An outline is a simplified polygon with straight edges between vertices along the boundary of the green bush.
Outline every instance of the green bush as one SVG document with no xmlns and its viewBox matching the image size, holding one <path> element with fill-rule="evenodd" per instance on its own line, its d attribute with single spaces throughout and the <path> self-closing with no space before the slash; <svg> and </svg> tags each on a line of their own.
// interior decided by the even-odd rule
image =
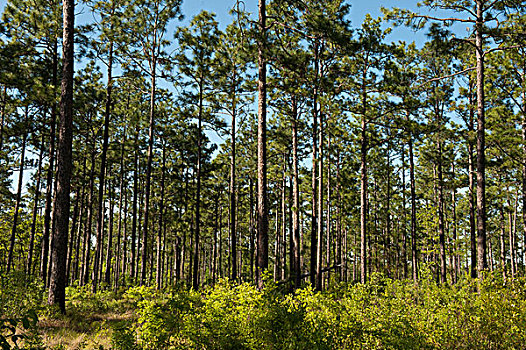
<svg viewBox="0 0 526 350">
<path fill-rule="evenodd" d="M 521 349 L 526 343 L 526 280 L 520 278 L 506 284 L 497 275 L 487 275 L 482 282 L 467 278 L 452 286 L 439 286 L 430 278 L 423 278 L 417 286 L 411 281 L 394 281 L 376 274 L 367 285 L 339 285 L 321 293 L 307 287 L 290 294 L 283 293 L 270 281 L 261 292 L 249 284 L 233 284 L 226 280 L 199 293 L 184 290 L 162 294 L 146 287 L 127 291 L 128 299 L 136 300 L 139 315 L 138 334 L 144 349 L 178 348 L 183 349 L 433 349 Z"/>
</svg>

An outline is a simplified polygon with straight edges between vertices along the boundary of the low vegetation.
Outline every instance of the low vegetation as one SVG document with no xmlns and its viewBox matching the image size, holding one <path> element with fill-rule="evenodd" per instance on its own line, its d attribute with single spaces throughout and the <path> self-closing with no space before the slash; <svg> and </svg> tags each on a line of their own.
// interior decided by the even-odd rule
<svg viewBox="0 0 526 350">
<path fill-rule="evenodd" d="M 482 282 L 466 278 L 451 286 L 442 286 L 425 277 L 416 285 L 411 281 L 396 281 L 377 275 L 367 284 L 340 284 L 323 292 L 316 292 L 309 286 L 291 293 L 286 288 L 269 281 L 261 292 L 251 284 L 235 284 L 226 280 L 200 291 L 177 287 L 160 291 L 144 286 L 112 291 L 91 292 L 89 287 L 68 287 L 67 292 L 67 314 L 63 315 L 44 305 L 42 287 L 25 289 L 20 275 L 2 279 L 1 301 L 2 321 L 2 348 L 81 349 L 388 349 L 522 349 L 526 343 L 526 278 L 504 280 L 497 274 L 489 274 Z M 38 314 L 38 324 L 34 318 Z"/>
</svg>

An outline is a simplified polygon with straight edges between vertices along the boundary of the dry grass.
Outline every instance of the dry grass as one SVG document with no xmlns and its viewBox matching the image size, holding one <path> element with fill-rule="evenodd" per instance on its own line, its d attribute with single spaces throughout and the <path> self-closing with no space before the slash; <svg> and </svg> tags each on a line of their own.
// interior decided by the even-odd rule
<svg viewBox="0 0 526 350">
<path fill-rule="evenodd" d="M 111 349 L 111 336 L 113 327 L 121 322 L 130 323 L 137 317 L 131 309 L 121 313 L 110 312 L 106 313 L 95 313 L 91 314 L 83 313 L 79 314 L 75 310 L 63 316 L 46 317 L 39 320 L 38 327 L 45 349 L 70 349 L 74 350 L 81 349 Z"/>
</svg>

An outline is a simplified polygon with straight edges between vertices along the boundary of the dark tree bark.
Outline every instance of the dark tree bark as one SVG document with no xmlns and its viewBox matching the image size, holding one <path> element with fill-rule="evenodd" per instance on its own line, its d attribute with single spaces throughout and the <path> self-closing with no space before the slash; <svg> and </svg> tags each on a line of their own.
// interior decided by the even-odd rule
<svg viewBox="0 0 526 350">
<path fill-rule="evenodd" d="M 166 156 L 165 145 L 163 141 L 162 150 L 162 155 L 161 178 L 161 195 L 159 209 L 159 225 L 157 239 L 157 245 L 156 268 L 156 281 L 157 289 L 160 290 L 162 286 L 162 252 L 163 248 L 162 241 L 164 222 L 165 181 L 166 163 Z"/>
<path fill-rule="evenodd" d="M 470 274 L 473 279 L 477 277 L 477 244 L 476 237 L 477 239 L 476 221 L 475 188 L 475 181 L 474 176 L 475 172 L 473 152 L 474 154 L 474 146 L 470 137 L 467 144 L 468 160 L 468 183 L 469 205 L 470 242 Z M 470 82 L 469 101 L 470 105 L 468 127 L 469 132 L 474 131 L 474 113 L 473 106 L 474 102 L 472 90 L 471 80 Z"/>
<path fill-rule="evenodd" d="M 292 161 L 293 191 L 292 218 L 292 229 L 293 251 L 294 260 L 290 262 L 293 267 L 294 277 L 294 286 L 296 290 L 301 287 L 301 273 L 300 256 L 301 252 L 300 241 L 299 202 L 299 180 L 298 157 L 298 120 L 297 101 L 295 97 L 293 97 L 292 102 Z"/>
<path fill-rule="evenodd" d="M 108 188 L 109 204 L 109 213 L 108 236 L 108 243 L 106 253 L 106 259 L 105 266 L 106 268 L 104 276 L 104 281 L 107 286 L 107 288 L 111 286 L 110 281 L 111 283 L 111 262 L 113 254 L 113 237 L 114 215 L 114 195 L 115 191 L 113 189 L 113 185 L 110 180 Z M 109 168 L 111 171 L 111 166 Z"/>
<path fill-rule="evenodd" d="M 257 152 L 258 158 L 257 165 L 258 183 L 257 200 L 258 204 L 257 227 L 257 242 L 258 246 L 257 251 L 257 263 L 258 267 L 256 275 L 258 288 L 263 288 L 263 283 L 262 274 L 268 269 L 268 219 L 267 196 L 267 166 L 266 111 L 267 107 L 266 96 L 267 91 L 266 74 L 266 6 L 265 0 L 258 0 L 259 16 L 259 30 L 260 38 L 258 42 L 258 121 Z"/>
<path fill-rule="evenodd" d="M 196 176 L 196 193 L 195 216 L 195 233 L 194 242 L 193 261 L 192 284 L 195 291 L 199 288 L 199 248 L 201 216 L 200 214 L 201 202 L 201 166 L 202 140 L 201 136 L 202 132 L 203 104 L 203 77 L 201 75 L 199 85 L 199 97 L 198 118 L 197 141 L 197 153 Z M 236 258 L 232 258 L 234 262 Z"/>
<path fill-rule="evenodd" d="M 114 272 L 114 288 L 117 290 L 121 273 L 124 269 L 125 264 L 124 262 L 122 271 L 120 265 L 121 261 L 126 262 L 126 233 L 123 237 L 123 212 L 126 218 L 127 200 L 127 191 L 124 185 L 124 173 L 126 170 L 124 164 L 124 155 L 127 133 L 127 127 L 125 127 L 121 147 L 119 181 L 119 200 L 118 217 L 117 240 L 117 251 Z M 124 222 L 124 227 L 126 227 L 126 222 Z M 124 204 L 124 213 L 123 210 L 123 202 Z M 121 243 L 121 238 L 122 240 L 122 246 Z"/>
<path fill-rule="evenodd" d="M 13 223 L 11 233 L 9 249 L 7 263 L 7 273 L 9 273 L 12 267 L 13 263 L 13 257 L 16 238 L 16 233 L 17 229 L 20 206 L 21 200 L 21 196 L 23 181 L 23 177 L 25 161 L 25 157 L 26 143 L 28 134 L 28 130 L 24 130 L 22 141 L 22 145 L 20 158 L 18 182 L 14 212 L 13 217 Z M 28 107 L 26 107 L 26 120 L 28 120 Z"/>
<path fill-rule="evenodd" d="M 238 276 L 236 259 L 237 255 L 236 226 L 235 224 L 236 220 L 236 175 L 235 171 L 236 161 L 236 113 L 237 115 L 236 106 L 236 86 L 233 82 L 232 87 L 232 108 L 231 115 L 232 113 L 231 130 L 231 148 L 230 171 L 230 184 L 229 188 L 230 206 L 230 225 L 232 268 L 232 273 L 231 277 L 233 281 L 236 281 Z M 236 79 L 236 75 L 234 71 L 234 82 Z"/>
<path fill-rule="evenodd" d="M 506 279 L 507 277 L 507 267 L 505 241 L 505 223 L 504 210 L 502 206 L 500 209 L 501 223 L 499 240 L 500 246 L 500 261 L 502 273 L 503 278 Z"/>
<path fill-rule="evenodd" d="M 139 125 L 136 126 L 134 148 L 135 146 L 134 157 L 133 184 L 132 214 L 131 240 L 131 261 L 130 276 L 133 280 L 136 275 L 136 266 L 138 259 L 136 249 L 137 229 L 138 203 L 138 193 L 139 161 L 138 157 L 139 137 Z"/>
<path fill-rule="evenodd" d="M 102 256 L 102 241 L 104 222 L 104 188 L 106 169 L 107 155 L 109 140 L 109 132 L 112 102 L 112 90 L 113 82 L 112 77 L 113 55 L 113 42 L 111 39 L 109 45 L 108 67 L 107 71 L 108 79 L 106 89 L 106 98 L 104 116 L 104 120 L 103 143 L 101 157 L 101 164 L 99 176 L 98 206 L 97 229 L 97 241 L 95 254 L 93 280 L 93 292 L 97 292 L 99 272 L 102 268 L 99 264 L 99 260 Z M 113 31 L 113 23 L 110 27 L 110 32 Z M 112 16 L 113 12 L 109 15 Z"/>
<path fill-rule="evenodd" d="M 7 85 L 3 83 L 2 103 L 0 111 L 0 149 L 3 149 L 3 139 L 4 133 L 5 113 L 7 102 Z"/>
<path fill-rule="evenodd" d="M 48 286 L 48 278 L 47 274 L 48 268 L 50 233 L 52 226 L 52 197 L 54 184 L 55 150 L 56 118 L 56 103 L 52 102 L 51 108 L 50 123 L 49 160 L 46 183 L 46 200 L 44 214 L 44 230 L 42 238 L 40 275 L 45 285 Z M 58 49 L 57 40 L 56 37 L 53 41 L 52 68 L 52 85 L 54 89 L 57 86 L 58 76 Z"/>
<path fill-rule="evenodd" d="M 476 19 L 475 30 L 476 62 L 477 88 L 477 202 L 477 270 L 481 278 L 480 273 L 487 269 L 486 238 L 486 215 L 485 170 L 485 117 L 484 94 L 484 55 L 483 40 L 484 20 L 483 16 L 485 4 L 483 0 L 476 0 Z"/>
<path fill-rule="evenodd" d="M 321 291 L 322 289 L 322 268 L 323 258 L 322 254 L 323 250 L 323 239 L 324 221 L 323 202 L 324 198 L 323 187 L 323 145 L 324 139 L 323 130 L 324 126 L 323 113 L 319 110 L 319 122 L 318 159 L 317 163 L 318 169 L 318 191 L 317 202 L 318 200 L 317 209 L 317 232 L 316 267 L 316 290 Z"/>
<path fill-rule="evenodd" d="M 144 214 L 142 233 L 142 259 L 140 284 L 144 285 L 146 281 L 148 254 L 148 241 L 150 198 L 151 176 L 152 172 L 153 150 L 154 143 L 155 113 L 156 83 L 156 73 L 157 57 L 154 56 L 151 63 L 151 68 L 150 75 L 151 79 L 150 102 L 149 120 L 148 143 L 147 157 L 146 180 L 144 191 L 145 198 L 144 201 L 144 209 L 143 216 Z M 157 47 L 157 43 L 154 41 L 152 47 Z"/>
<path fill-rule="evenodd" d="M 418 281 L 418 263 L 417 238 L 416 208 L 416 200 L 415 177 L 414 157 L 413 150 L 413 141 L 410 135 L 408 144 L 409 148 L 410 176 L 410 186 L 411 208 L 411 241 L 412 263 L 412 272 L 413 282 L 416 284 Z"/>
<path fill-rule="evenodd" d="M 452 250 L 451 254 L 453 257 L 453 267 L 452 282 L 457 283 L 460 262 L 459 260 L 458 253 L 457 230 L 457 222 L 456 199 L 456 186 L 452 190 L 452 246 Z M 453 159 L 452 166 L 452 174 L 455 174 L 455 162 Z"/>
<path fill-rule="evenodd" d="M 33 207 L 32 216 L 31 230 L 26 269 L 28 275 L 33 275 L 33 257 L 34 243 L 36 231 L 36 223 L 37 219 L 38 205 L 40 194 L 40 190 L 42 170 L 42 164 L 44 145 L 44 136 L 42 139 L 38 160 L 38 164 L 36 176 L 35 195 Z"/>
<path fill-rule="evenodd" d="M 65 313 L 66 260 L 70 204 L 70 181 L 72 169 L 72 137 L 73 101 L 74 47 L 74 0 L 63 0 L 63 70 L 61 88 L 60 113 L 60 119 L 57 156 L 57 182 L 56 195 L 54 203 L 54 212 L 55 228 L 53 234 L 54 242 L 51 253 L 51 271 L 48 301 L 49 305 L 58 305 L 61 311 Z"/>
<path fill-rule="evenodd" d="M 88 212 L 87 217 L 87 221 L 84 234 L 83 241 L 83 256 L 82 271 L 80 281 L 79 281 L 81 286 L 86 285 L 89 281 L 89 272 L 90 254 L 91 238 L 93 211 L 93 201 L 94 184 L 95 162 L 95 151 L 96 150 L 92 149 L 91 156 L 91 162 L 90 179 L 88 200 L 87 207 Z"/>
<path fill-rule="evenodd" d="M 317 263 L 316 259 L 317 255 L 317 197 L 318 193 L 317 188 L 318 183 L 317 180 L 317 168 L 316 166 L 318 159 L 317 131 L 318 127 L 318 74 L 319 70 L 318 49 L 317 41 L 314 46 L 314 72 L 315 76 L 313 90 L 313 115 L 312 119 L 313 123 L 312 132 L 312 197 L 311 228 L 311 232 L 310 239 L 311 243 L 310 252 L 310 282 L 312 286 L 316 286 L 316 275 Z"/>
<path fill-rule="evenodd" d="M 361 128 L 361 178 L 360 185 L 361 183 L 360 200 L 360 231 L 361 235 L 360 240 L 360 266 L 361 272 L 360 279 L 361 283 L 366 283 L 367 279 L 367 212 L 367 153 L 368 147 L 367 132 L 366 130 L 367 126 L 365 113 L 366 107 L 364 99 L 364 113 L 362 117 Z"/>
</svg>

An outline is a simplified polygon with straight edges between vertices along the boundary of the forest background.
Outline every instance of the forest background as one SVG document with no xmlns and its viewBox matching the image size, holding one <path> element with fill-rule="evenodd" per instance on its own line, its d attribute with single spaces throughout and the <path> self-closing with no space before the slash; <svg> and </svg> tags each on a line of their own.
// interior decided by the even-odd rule
<svg viewBox="0 0 526 350">
<path fill-rule="evenodd" d="M 426 1 L 420 5 L 396 3 L 409 9 L 381 9 L 372 3 L 298 1 L 215 3 L 218 15 L 201 10 L 204 3 L 181 3 L 176 0 L 93 1 L 80 3 L 62 17 L 62 2 L 34 0 L 4 1 L 1 28 L 0 238 L 3 311 L 14 326 L 10 341 L 16 338 L 18 321 L 25 325 L 44 307 L 43 296 L 65 313 L 67 300 L 74 313 L 88 310 L 75 301 L 109 299 L 135 313 L 127 322 L 135 322 L 139 316 L 141 347 L 156 346 L 142 325 L 154 324 L 160 316 L 168 344 L 200 344 L 192 329 L 171 329 L 169 317 L 204 317 L 234 291 L 258 308 L 262 323 L 248 324 L 249 333 L 280 334 L 267 323 L 274 317 L 300 323 L 316 344 L 352 346 L 361 338 L 369 346 L 386 342 L 386 335 L 367 323 L 370 314 L 356 314 L 360 303 L 347 303 L 348 319 L 324 323 L 326 331 L 337 329 L 337 335 L 317 334 L 320 320 L 308 318 L 324 310 L 331 316 L 344 302 L 379 299 L 381 313 L 387 317 L 392 310 L 391 296 L 407 313 L 426 292 L 444 302 L 448 316 L 459 300 L 473 299 L 482 305 L 495 297 L 493 309 L 510 312 L 495 338 L 476 327 L 489 322 L 475 317 L 475 331 L 488 344 L 503 342 L 507 331 L 521 330 L 522 287 L 526 264 L 526 112 L 524 5 L 523 1 Z M 451 342 L 453 348 L 465 341 L 466 333 L 437 334 L 414 313 L 406 315 L 411 329 L 398 330 L 389 318 L 388 332 L 402 332 L 389 341 L 431 346 Z M 23 302 L 14 297 L 25 284 L 33 286 Z M 512 295 L 513 304 L 502 306 L 498 295 Z M 168 316 L 151 311 L 161 306 L 175 309 Z M 469 308 L 458 315 L 470 320 L 478 310 Z M 187 311 L 180 298 L 200 306 Z M 496 313 L 491 320 L 501 322 L 505 316 Z M 422 313 L 435 308 L 423 302 Z M 197 291 L 209 294 L 202 301 Z M 372 10 L 379 18 L 364 14 Z"/>
</svg>

